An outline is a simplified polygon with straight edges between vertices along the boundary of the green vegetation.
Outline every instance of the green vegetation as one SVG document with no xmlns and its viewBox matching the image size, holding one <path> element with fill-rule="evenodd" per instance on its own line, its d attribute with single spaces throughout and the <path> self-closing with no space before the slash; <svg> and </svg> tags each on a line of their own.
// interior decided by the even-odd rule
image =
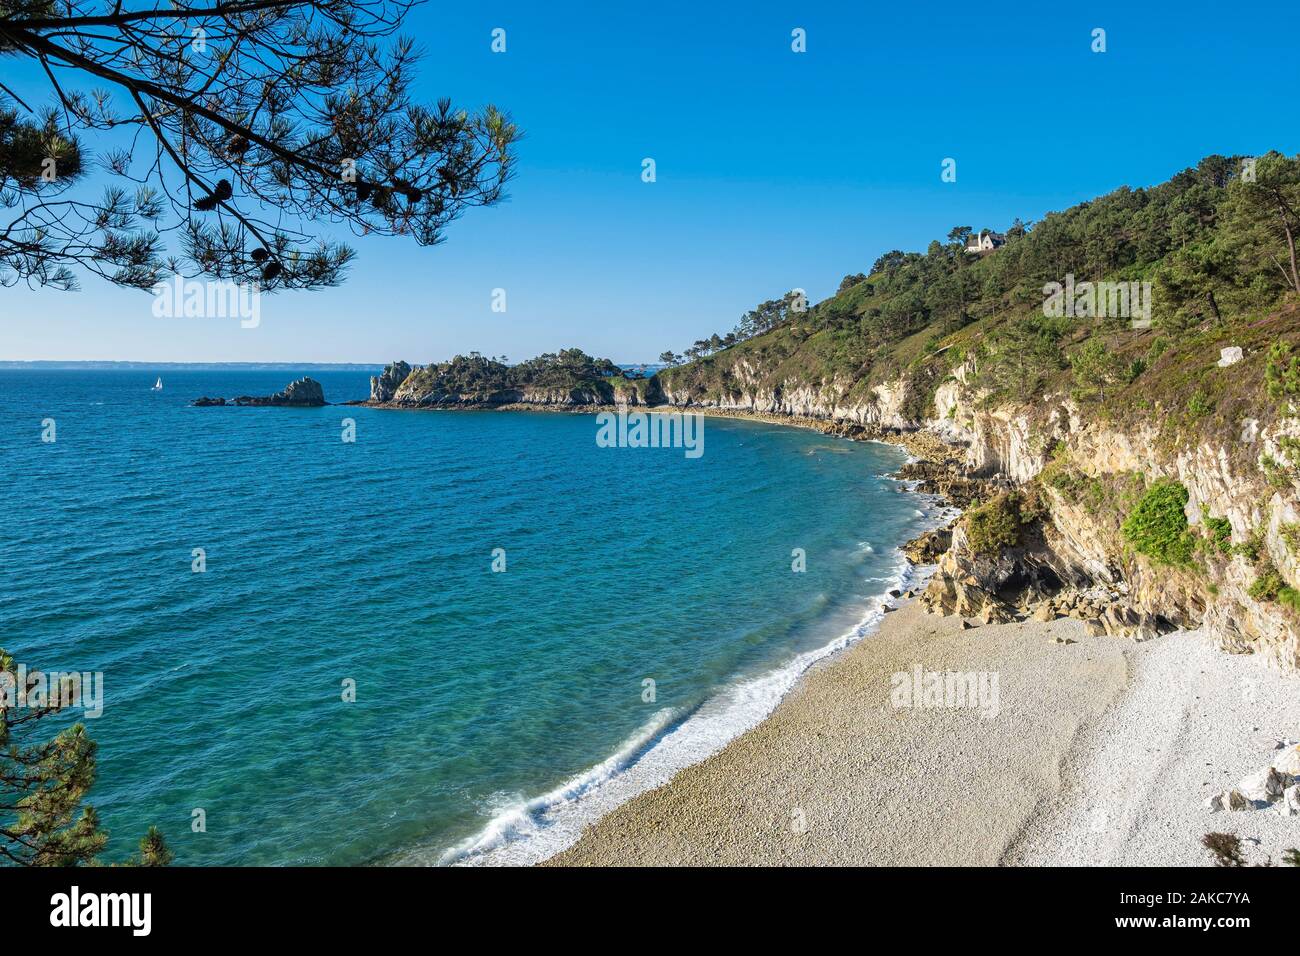
<svg viewBox="0 0 1300 956">
<path fill-rule="evenodd" d="M 1186 405 L 1188 413 L 1194 418 L 1198 418 L 1206 416 L 1213 412 L 1214 408 L 1214 402 L 1202 391 L 1198 389 L 1188 400 Z"/>
<path fill-rule="evenodd" d="M 1254 563 L 1258 561 L 1263 550 L 1264 542 L 1264 529 L 1258 527 L 1252 530 L 1244 542 L 1232 546 L 1231 551 L 1234 555 L 1239 555 Z"/>
<path fill-rule="evenodd" d="M 1300 555 L 1300 524 L 1292 523 L 1282 523 L 1279 528 L 1279 533 L 1291 554 L 1296 555 Z"/>
<path fill-rule="evenodd" d="M 983 255 L 966 251 L 970 227 L 960 226 L 922 252 L 890 251 L 879 257 L 869 272 L 846 275 L 835 295 L 800 312 L 790 294 L 764 303 L 743 317 L 733 336 L 701 340 L 698 360 L 660 373 L 663 381 L 702 400 L 718 400 L 760 390 L 779 398 L 796 386 L 821 391 L 835 404 L 872 403 L 878 386 L 904 381 L 904 393 L 890 398 L 907 418 L 934 415 L 933 394 L 965 362 L 965 380 L 983 391 L 990 406 L 1013 401 L 1047 412 L 1046 395 L 1068 393 L 1089 406 L 1089 417 L 1158 426 L 1160 442 L 1181 446 L 1199 436 L 1232 440 L 1229 453 L 1243 457 L 1254 451 L 1237 440 L 1243 417 L 1259 418 L 1266 359 L 1275 345 L 1271 376 L 1284 395 L 1300 387 L 1300 361 L 1289 352 L 1300 342 L 1300 324 L 1286 297 L 1300 295 L 1287 243 L 1300 231 L 1300 159 L 1272 153 L 1256 158 L 1254 181 L 1241 179 L 1241 157 L 1211 156 L 1155 187 L 1123 188 L 1029 224 L 1016 222 L 1007 230 L 1005 245 Z M 1133 328 L 1127 318 L 1093 314 L 1047 315 L 1045 287 L 1071 277 L 1078 284 L 1097 281 L 1151 283 L 1152 328 Z M 1246 358 L 1229 370 L 1216 367 L 1221 347 L 1242 346 Z"/>
<path fill-rule="evenodd" d="M 1277 570 L 1275 566 L 1270 563 L 1265 563 L 1258 568 L 1256 578 L 1248 588 L 1248 593 L 1251 598 L 1261 601 L 1272 601 L 1276 600 L 1282 588 L 1287 586 L 1285 581 Z"/>
<path fill-rule="evenodd" d="M 1300 356 L 1294 355 L 1291 343 L 1277 342 L 1270 349 L 1265 370 L 1265 383 L 1268 394 L 1271 398 L 1291 400 L 1300 392 Z"/>
<path fill-rule="evenodd" d="M 595 392 L 607 401 L 612 399 L 616 388 L 647 387 L 647 380 L 627 380 L 611 360 L 593 357 L 576 348 L 545 354 L 512 366 L 500 360 L 475 353 L 412 370 L 405 387 L 423 394 L 453 397 L 472 396 L 486 401 L 505 392 L 527 388 L 570 390 L 583 389 Z"/>
<path fill-rule="evenodd" d="M 1288 490 L 1292 486 L 1295 476 L 1295 471 L 1287 465 L 1278 461 L 1268 454 L 1262 454 L 1259 459 L 1260 467 L 1264 474 L 1267 482 L 1270 486 L 1283 491 Z"/>
<path fill-rule="evenodd" d="M 1024 528 L 1042 516 L 1041 507 L 1033 494 L 1019 491 L 1001 492 L 989 502 L 974 505 L 966 512 L 965 521 L 967 534 L 972 550 L 978 554 L 996 554 L 1006 549 L 1016 547 L 1022 543 Z"/>
<path fill-rule="evenodd" d="M 1151 484 L 1121 527 L 1121 533 L 1136 551 L 1149 557 L 1158 564 L 1173 566 L 1187 566 L 1191 564 L 1196 542 L 1190 531 L 1184 510 L 1189 498 L 1187 488 L 1175 480 L 1164 479 Z"/>
<path fill-rule="evenodd" d="M 1257 601 L 1275 602 L 1292 611 L 1300 613 L 1300 591 L 1290 586 L 1271 562 L 1265 561 L 1257 565 L 1256 571 L 1257 576 L 1248 589 L 1249 596 Z"/>
<path fill-rule="evenodd" d="M 81 805 L 95 778 L 96 746 L 80 722 L 65 727 L 51 737 L 42 733 L 71 699 L 70 685 L 64 682 L 49 688 L 49 695 L 18 706 L 18 671 L 12 658 L 0 649 L 0 860 L 24 866 L 64 866 L 96 864 L 108 838 L 93 807 Z M 140 844 L 140 854 L 129 862 L 138 865 L 168 865 L 173 858 L 157 828 L 151 828 Z"/>
<path fill-rule="evenodd" d="M 1211 547 L 1218 552 L 1225 555 L 1230 554 L 1232 549 L 1231 538 L 1231 522 L 1226 518 L 1216 518 L 1211 516 L 1207 508 L 1202 507 L 1202 522 Z"/>
<path fill-rule="evenodd" d="M 1100 338 L 1091 338 L 1070 356 L 1070 364 L 1074 381 L 1073 396 L 1077 399 L 1096 397 L 1104 400 L 1107 388 L 1121 382 L 1121 362 Z"/>
</svg>

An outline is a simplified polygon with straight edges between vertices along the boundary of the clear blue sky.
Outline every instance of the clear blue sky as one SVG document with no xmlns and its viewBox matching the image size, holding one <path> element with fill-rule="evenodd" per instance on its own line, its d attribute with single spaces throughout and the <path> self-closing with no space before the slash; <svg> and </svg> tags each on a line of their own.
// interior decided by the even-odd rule
<svg viewBox="0 0 1300 956">
<path fill-rule="evenodd" d="M 1030 219 L 1121 186 L 1153 185 L 1210 153 L 1300 152 L 1296 49 L 1300 5 L 1228 6 L 1200 2 L 1051 4 L 683 3 L 658 1 L 601 10 L 591 3 L 430 4 L 416 10 L 407 29 L 427 50 L 418 90 L 430 100 L 446 94 L 463 106 L 497 103 L 527 132 L 509 202 L 493 209 L 470 211 L 433 250 L 396 239 L 357 239 L 358 259 L 345 286 L 320 293 L 290 293 L 264 299 L 261 328 L 243 329 L 230 320 L 157 319 L 148 294 L 114 289 L 89 276 L 80 292 L 0 290 L 0 358 L 207 361 L 433 361 L 472 350 L 519 359 L 570 345 L 621 361 L 649 360 L 716 331 L 724 334 L 755 303 L 801 286 L 816 302 L 891 247 L 920 250 L 955 224 L 1003 227 L 1015 216 Z M 943 158 L 957 159 L 957 183 L 940 182 Z M 507 53 L 490 52 L 491 30 L 507 30 Z M 507 289 L 508 312 L 490 311 L 492 289 Z M 1089 50 L 1094 27 L 1107 30 L 1107 53 Z M 789 49 L 794 27 L 807 30 L 807 53 Z M 657 162 L 658 182 L 641 182 L 642 158 Z"/>
</svg>

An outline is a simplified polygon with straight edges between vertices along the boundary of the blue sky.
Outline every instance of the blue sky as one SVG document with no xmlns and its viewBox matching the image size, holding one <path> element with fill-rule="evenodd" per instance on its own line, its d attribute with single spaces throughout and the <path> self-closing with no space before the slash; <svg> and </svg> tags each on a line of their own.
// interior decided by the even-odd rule
<svg viewBox="0 0 1300 956">
<path fill-rule="evenodd" d="M 166 361 L 434 361 L 471 350 L 518 359 L 572 345 L 620 361 L 642 361 L 732 327 L 747 308 L 799 286 L 816 302 L 891 247 L 920 250 L 955 224 L 1001 228 L 1017 216 L 1030 220 L 1120 186 L 1153 185 L 1210 153 L 1300 152 L 1295 46 L 1300 6 L 1231 9 L 1205 3 L 971 4 L 631 3 L 595 13 L 595 4 L 545 4 L 428 4 L 415 11 L 407 29 L 427 51 L 417 91 L 429 100 L 446 95 L 465 107 L 492 102 L 509 111 L 526 133 L 508 203 L 471 213 L 450 227 L 446 244 L 428 250 L 399 239 L 355 239 L 359 258 L 343 288 L 264 298 L 260 328 L 243 330 L 235 320 L 154 318 L 147 293 L 117 290 L 90 276 L 78 293 L 0 289 L 0 359 L 124 359 Z M 491 53 L 491 30 L 506 29 L 507 53 Z M 807 32 L 807 53 L 791 52 L 791 29 Z M 657 183 L 640 181 L 644 157 L 656 159 Z M 957 182 L 941 182 L 941 161 L 957 160 Z M 1107 52 L 1090 52 L 1095 27 L 1106 29 Z M 507 290 L 507 312 L 490 310 L 494 288 Z M 19 92 L 39 95 L 33 77 Z"/>
</svg>

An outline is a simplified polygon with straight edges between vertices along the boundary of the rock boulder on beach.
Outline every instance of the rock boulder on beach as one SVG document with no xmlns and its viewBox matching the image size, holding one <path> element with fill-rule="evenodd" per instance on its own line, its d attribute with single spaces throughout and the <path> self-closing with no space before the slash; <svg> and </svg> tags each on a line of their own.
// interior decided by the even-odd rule
<svg viewBox="0 0 1300 956">
<path fill-rule="evenodd" d="M 1280 773 L 1296 778 L 1300 778 L 1300 746 L 1294 741 L 1284 741 L 1277 754 L 1273 760 L 1271 766 Z"/>
<path fill-rule="evenodd" d="M 1278 811 L 1286 816 L 1300 816 L 1300 784 L 1294 784 L 1285 790 L 1283 798 L 1277 805 Z"/>
</svg>

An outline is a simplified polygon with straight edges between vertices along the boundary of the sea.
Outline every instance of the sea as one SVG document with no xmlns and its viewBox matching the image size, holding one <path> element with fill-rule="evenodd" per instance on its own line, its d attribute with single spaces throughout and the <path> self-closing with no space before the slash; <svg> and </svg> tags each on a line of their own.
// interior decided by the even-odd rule
<svg viewBox="0 0 1300 956">
<path fill-rule="evenodd" d="M 96 780 L 87 797 L 110 835 L 103 862 L 126 860 L 150 825 L 160 828 L 180 865 L 481 865 L 534 863 L 568 846 L 593 819 L 714 752 L 767 715 L 807 668 L 872 632 L 892 591 L 912 581 L 897 546 L 939 521 L 941 505 L 889 476 L 907 459 L 902 449 L 762 423 L 707 417 L 700 456 L 678 448 L 600 447 L 596 415 L 553 412 L 381 410 L 335 404 L 321 408 L 193 408 L 195 397 L 270 394 L 301 374 L 290 369 L 131 369 L 0 369 L 0 646 L 30 670 L 98 674 L 103 691 L 96 716 L 77 706 L 49 719 L 50 733 L 79 720 L 98 746 Z M 310 371 L 333 404 L 368 396 L 367 370 Z"/>
</svg>

